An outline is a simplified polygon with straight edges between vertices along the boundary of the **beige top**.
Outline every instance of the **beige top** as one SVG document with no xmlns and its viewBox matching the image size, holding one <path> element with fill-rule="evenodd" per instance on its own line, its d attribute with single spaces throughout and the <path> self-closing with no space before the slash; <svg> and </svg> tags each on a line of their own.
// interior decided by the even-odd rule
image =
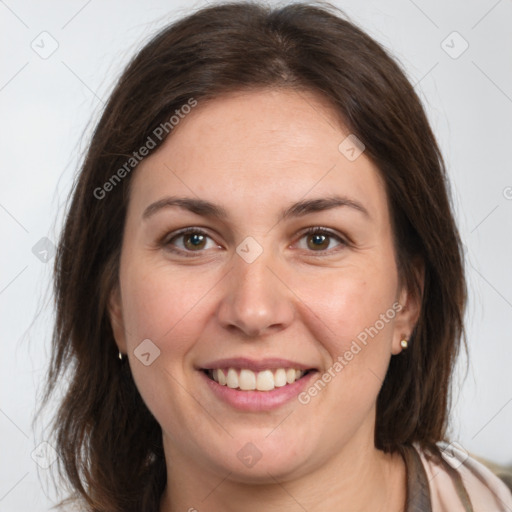
<svg viewBox="0 0 512 512">
<path fill-rule="evenodd" d="M 471 457 L 455 443 L 449 445 L 445 443 L 438 443 L 444 460 L 440 462 L 430 461 L 417 445 L 405 448 L 403 454 L 407 468 L 407 512 L 512 512 L 512 493 L 502 480 L 495 475 L 485 466 Z"/>
</svg>

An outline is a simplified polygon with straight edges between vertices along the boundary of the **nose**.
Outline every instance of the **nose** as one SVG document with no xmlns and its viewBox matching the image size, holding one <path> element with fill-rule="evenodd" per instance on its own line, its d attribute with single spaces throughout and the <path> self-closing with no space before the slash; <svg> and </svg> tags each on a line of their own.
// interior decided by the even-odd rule
<svg viewBox="0 0 512 512">
<path fill-rule="evenodd" d="M 291 324 L 294 316 L 293 298 L 294 294 L 286 285 L 285 275 L 268 250 L 263 252 L 255 261 L 248 263 L 236 253 L 233 258 L 233 266 L 224 281 L 223 295 L 219 305 L 217 316 L 220 323 L 226 330 L 242 332 L 246 337 L 258 337 L 273 331 L 278 331 L 284 329 Z"/>
</svg>

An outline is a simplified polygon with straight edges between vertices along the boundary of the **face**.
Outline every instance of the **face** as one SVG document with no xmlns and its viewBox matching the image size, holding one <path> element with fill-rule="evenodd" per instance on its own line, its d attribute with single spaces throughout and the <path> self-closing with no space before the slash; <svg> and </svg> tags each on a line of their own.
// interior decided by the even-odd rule
<svg viewBox="0 0 512 512">
<path fill-rule="evenodd" d="M 411 332 L 418 313 L 416 304 L 399 283 L 384 181 L 364 152 L 359 157 L 345 138 L 349 135 L 322 98 L 310 93 L 263 91 L 232 94 L 197 106 L 183 119 L 163 145 L 141 163 L 133 175 L 120 263 L 120 285 L 111 297 L 110 316 L 119 350 L 127 354 L 134 379 L 143 399 L 162 428 L 166 458 L 203 473 L 228 474 L 237 481 L 267 481 L 270 476 L 291 479 L 323 467 L 336 454 L 373 448 L 376 399 L 391 357 L 400 352 L 400 339 Z M 215 383 L 205 370 L 222 368 L 229 384 Z M 292 380 L 302 375 L 290 369 L 311 370 L 292 384 L 283 384 L 283 373 Z M 256 381 L 260 388 L 275 386 L 273 390 L 241 390 L 237 387 L 252 387 Z M 190 200 L 173 204 L 175 198 Z"/>
</svg>

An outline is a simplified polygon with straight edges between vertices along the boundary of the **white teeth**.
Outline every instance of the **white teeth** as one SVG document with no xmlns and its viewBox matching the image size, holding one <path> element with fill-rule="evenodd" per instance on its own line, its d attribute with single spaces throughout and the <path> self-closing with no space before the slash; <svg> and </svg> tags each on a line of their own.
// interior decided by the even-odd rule
<svg viewBox="0 0 512 512">
<path fill-rule="evenodd" d="M 228 371 L 227 376 L 227 386 L 231 388 L 238 388 L 239 386 L 237 371 L 232 368 L 231 367 Z"/>
<path fill-rule="evenodd" d="M 263 391 L 268 391 L 272 390 L 276 387 L 282 387 L 288 384 L 291 384 L 298 380 L 306 373 L 305 371 L 291 368 L 287 369 L 281 368 L 274 370 L 265 370 L 256 373 L 248 369 L 239 369 L 229 368 L 226 375 L 225 371 L 221 369 L 212 370 L 210 374 L 213 379 L 221 385 L 226 385 L 230 388 L 246 391 L 254 390 Z"/>
<path fill-rule="evenodd" d="M 286 371 L 281 368 L 277 370 L 276 371 L 274 375 L 274 383 L 275 387 L 281 387 L 287 384 L 286 375 Z"/>
<path fill-rule="evenodd" d="M 261 372 L 258 372 L 257 376 L 257 380 L 256 389 L 260 391 L 266 391 L 273 390 L 275 386 L 274 381 L 274 376 L 271 370 L 265 370 Z"/>
<path fill-rule="evenodd" d="M 238 381 L 238 386 L 242 390 L 256 390 L 256 378 L 255 373 L 249 370 L 242 369 L 239 376 Z"/>
</svg>

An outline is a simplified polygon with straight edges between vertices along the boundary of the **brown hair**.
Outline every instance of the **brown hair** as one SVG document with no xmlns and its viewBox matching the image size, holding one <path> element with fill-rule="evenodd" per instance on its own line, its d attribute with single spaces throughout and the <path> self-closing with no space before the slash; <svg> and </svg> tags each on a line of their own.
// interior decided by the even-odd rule
<svg viewBox="0 0 512 512">
<path fill-rule="evenodd" d="M 259 4 L 235 2 L 206 7 L 162 30 L 135 56 L 118 81 L 94 133 L 73 192 L 55 262 L 56 321 L 51 362 L 44 401 L 55 392 L 58 381 L 65 376 L 70 380 L 53 425 L 56 445 L 60 455 L 59 472 L 69 482 L 73 497 L 84 501 L 90 511 L 156 511 L 167 480 L 160 426 L 146 407 L 134 383 L 128 363 L 120 363 L 107 311 L 108 297 L 117 284 L 120 253 L 131 175 L 130 171 L 100 200 L 96 192 L 173 113 L 192 98 L 200 103 L 230 92 L 252 89 L 281 88 L 317 92 L 327 99 L 346 127 L 366 144 L 365 154 L 376 164 L 385 182 L 392 219 L 399 275 L 413 293 L 422 294 L 414 261 L 421 261 L 425 269 L 421 312 L 407 351 L 393 358 L 378 398 L 375 446 L 390 453 L 414 442 L 436 454 L 435 443 L 445 438 L 451 373 L 463 334 L 463 315 L 466 297 L 461 244 L 451 211 L 444 163 L 420 101 L 399 66 L 383 48 L 330 5 L 295 4 L 273 9 Z"/>
</svg>

